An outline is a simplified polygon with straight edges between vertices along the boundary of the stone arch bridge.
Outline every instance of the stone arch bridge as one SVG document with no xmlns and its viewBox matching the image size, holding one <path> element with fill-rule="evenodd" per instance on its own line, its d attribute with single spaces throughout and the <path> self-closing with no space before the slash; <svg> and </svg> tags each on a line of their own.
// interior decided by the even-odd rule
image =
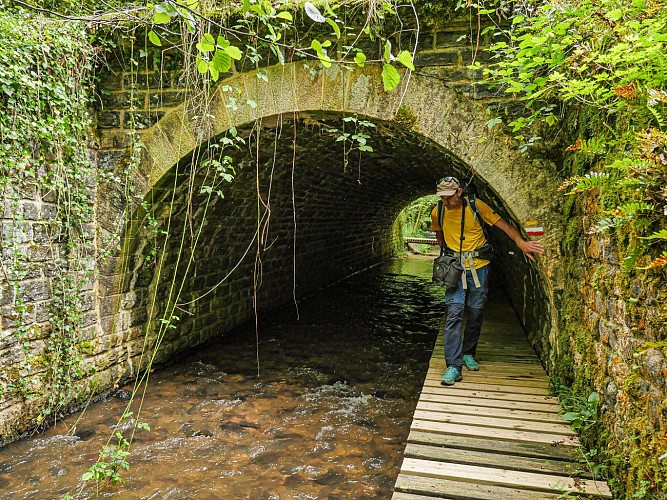
<svg viewBox="0 0 667 500">
<path fill-rule="evenodd" d="M 234 97 L 238 103 L 254 102 L 256 106 L 242 105 L 231 113 L 229 94 L 220 86 L 211 99 L 204 126 L 182 105 L 170 111 L 142 135 L 143 155 L 134 182 L 161 230 L 170 227 L 160 274 L 146 257 L 151 246 L 151 231 L 138 227 L 147 222 L 136 217 L 137 228 L 127 231 L 123 257 L 106 270 L 100 281 L 101 306 L 111 311 L 110 325 L 102 329 L 110 339 L 125 336 L 117 359 L 139 358 L 147 323 L 159 331 L 160 320 L 178 316 L 178 323 L 161 338 L 161 360 L 252 318 L 254 301 L 261 311 L 299 298 L 390 257 L 395 244 L 394 223 L 400 210 L 416 198 L 433 193 L 435 181 L 448 173 L 475 180 L 483 196 L 519 227 L 531 219 L 553 227 L 553 194 L 559 184 L 552 161 L 524 156 L 502 134 L 488 134 L 486 103 L 425 75 L 411 75 L 409 85 L 392 93 L 383 92 L 379 68 L 371 65 L 353 72 L 338 68 L 313 72 L 301 62 L 268 68 L 266 82 L 251 71 L 232 76 L 223 84 L 240 91 Z M 527 327 L 548 333 L 550 297 L 558 285 L 552 282 L 560 237 L 556 228 L 548 235 L 549 255 L 534 269 L 503 235 L 499 236 L 506 273 L 504 280 L 514 291 L 515 307 L 524 314 Z M 225 197 L 201 195 L 210 181 L 212 169 L 202 168 L 216 153 L 215 145 L 233 126 L 246 141 L 232 156 L 236 172 L 234 181 L 220 185 Z M 127 212 L 117 192 L 100 197 L 100 226 L 112 232 Z M 337 136 L 362 131 L 361 120 L 372 122 L 376 127 L 364 129 L 373 152 L 346 151 Z M 172 283 L 184 286 L 176 299 Z"/>
<path fill-rule="evenodd" d="M 469 28 L 453 25 L 448 31 L 422 36 L 413 74 L 403 76 L 401 87 L 390 93 L 383 92 L 379 66 L 371 65 L 351 71 L 337 67 L 315 69 L 301 62 L 264 68 L 260 79 L 255 69 L 231 73 L 210 96 L 203 118 L 193 106 L 181 102 L 190 90 L 178 87 L 177 70 L 148 70 L 133 75 L 131 97 L 128 73 L 111 71 L 100 84 L 106 90 L 99 115 L 98 169 L 130 177 L 128 187 L 109 182 L 96 187 L 95 225 L 98 269 L 86 295 L 85 334 L 92 345 L 84 363 L 94 374 L 80 382 L 101 392 L 145 367 L 147 357 L 141 355 L 146 340 L 160 345 L 156 360 L 161 361 L 249 320 L 259 311 L 286 304 L 390 258 L 398 236 L 394 224 L 401 209 L 419 197 L 433 193 L 436 179 L 448 174 L 474 179 L 483 198 L 519 228 L 532 219 L 548 228 L 544 242 L 548 251 L 536 264 L 528 263 L 503 233 L 498 233 L 501 277 L 537 349 L 547 362 L 557 314 L 554 307 L 560 292 L 558 195 L 557 150 L 544 145 L 538 154 L 524 155 L 501 131 L 488 131 L 488 119 L 521 107 L 509 97 L 475 84 L 480 76 L 465 68 L 472 58 L 471 48 L 458 41 Z M 14 400 L 2 408 L 3 441 L 34 425 L 35 403 Z M 343 133 L 365 133 L 373 151 L 361 152 L 336 139 Z M 130 120 L 139 128 L 141 159 L 128 169 Z M 232 182 L 221 181 L 214 171 L 227 154 L 235 171 Z M 40 282 L 28 299 L 38 305 L 50 301 L 49 287 Z M 245 142 L 220 153 L 233 128 Z M 480 50 L 478 61 L 489 57 Z"/>
</svg>

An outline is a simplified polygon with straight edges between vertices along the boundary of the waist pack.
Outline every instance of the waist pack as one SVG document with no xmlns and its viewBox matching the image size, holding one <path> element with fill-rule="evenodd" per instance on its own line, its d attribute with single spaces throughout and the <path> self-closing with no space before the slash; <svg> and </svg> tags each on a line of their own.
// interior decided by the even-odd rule
<svg viewBox="0 0 667 500">
<path fill-rule="evenodd" d="M 476 251 L 465 252 L 463 256 L 470 256 L 480 258 L 485 260 L 489 260 L 489 261 L 493 259 L 495 255 L 494 251 L 494 247 L 489 243 L 487 243 L 475 250 Z M 459 253 L 454 255 L 460 255 Z"/>
<path fill-rule="evenodd" d="M 444 253 L 435 259 L 433 265 L 433 272 L 432 281 L 448 289 L 457 287 L 464 269 L 458 258 L 451 254 Z"/>
</svg>

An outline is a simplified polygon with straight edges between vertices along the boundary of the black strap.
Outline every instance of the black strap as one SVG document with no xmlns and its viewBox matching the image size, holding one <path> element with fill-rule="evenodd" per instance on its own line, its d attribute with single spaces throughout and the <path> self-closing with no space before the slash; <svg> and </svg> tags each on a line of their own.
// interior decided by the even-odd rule
<svg viewBox="0 0 667 500">
<path fill-rule="evenodd" d="M 462 245 L 465 238 L 464 230 L 465 226 L 465 212 L 467 203 L 465 198 L 461 198 L 462 206 L 461 228 L 460 237 L 460 242 L 459 255 L 463 254 L 462 253 Z"/>
<path fill-rule="evenodd" d="M 441 230 L 443 234 L 443 240 L 441 245 L 440 246 L 440 253 L 441 257 L 443 255 L 445 250 L 444 231 L 444 224 L 443 226 L 444 218 L 444 204 L 442 200 L 438 201 L 438 220 Z"/>
<path fill-rule="evenodd" d="M 477 206 L 476 202 L 476 198 L 474 194 L 470 194 L 465 197 L 469 204 L 475 220 L 476 220 L 481 227 L 486 243 L 490 243 L 489 235 L 487 232 L 486 224 L 482 218 Z"/>
</svg>

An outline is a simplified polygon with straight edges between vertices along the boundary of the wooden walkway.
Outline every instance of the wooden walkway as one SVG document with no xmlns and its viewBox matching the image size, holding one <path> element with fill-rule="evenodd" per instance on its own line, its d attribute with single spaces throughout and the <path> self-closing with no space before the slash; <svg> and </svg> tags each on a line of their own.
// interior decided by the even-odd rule
<svg viewBox="0 0 667 500">
<path fill-rule="evenodd" d="M 402 465 L 394 490 L 393 500 L 425 500 L 429 498 L 503 500 L 533 500 L 567 498 L 613 498 L 605 481 L 594 479 L 579 462 L 578 439 L 567 423 L 558 414 L 561 409 L 556 398 L 548 397 L 548 378 L 510 306 L 497 300 L 488 304 L 477 355 L 481 371 L 471 372 L 463 368 L 463 380 L 450 387 L 439 384 L 445 369 L 442 333 L 438 338 L 411 427 Z"/>
</svg>

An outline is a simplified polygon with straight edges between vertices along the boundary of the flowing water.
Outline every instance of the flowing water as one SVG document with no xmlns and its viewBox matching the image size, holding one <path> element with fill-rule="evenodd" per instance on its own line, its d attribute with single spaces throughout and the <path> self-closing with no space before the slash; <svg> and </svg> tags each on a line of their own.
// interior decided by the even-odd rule
<svg viewBox="0 0 667 500">
<path fill-rule="evenodd" d="M 402 259 L 347 281 L 299 304 L 297 320 L 294 305 L 260 318 L 257 346 L 254 324 L 235 330 L 152 373 L 138 420 L 149 423 L 151 430 L 139 430 L 135 435 L 128 459 L 130 471 L 121 470 L 126 483 L 97 489 L 91 484 L 80 490 L 80 476 L 94 464 L 103 445 L 116 429 L 128 435 L 138 408 L 133 404 L 134 416 L 117 423 L 127 402 L 129 386 L 39 434 L 0 449 L 0 497 L 10 499 L 57 499 L 69 492 L 75 498 L 113 497 L 135 499 L 297 499 L 389 498 L 397 476 L 413 413 L 444 308 L 444 293 L 430 283 L 431 260 Z"/>
</svg>

